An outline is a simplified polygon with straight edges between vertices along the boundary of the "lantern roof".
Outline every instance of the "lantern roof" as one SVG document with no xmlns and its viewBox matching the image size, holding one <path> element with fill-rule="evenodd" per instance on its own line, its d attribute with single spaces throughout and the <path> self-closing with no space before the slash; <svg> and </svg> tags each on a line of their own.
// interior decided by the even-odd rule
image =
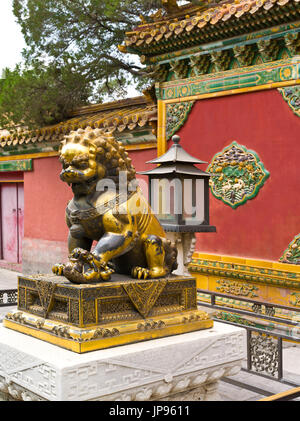
<svg viewBox="0 0 300 421">
<path fill-rule="evenodd" d="M 155 168 L 148 171 L 143 172 L 139 172 L 139 174 L 148 175 L 155 175 L 178 174 L 194 176 L 210 177 L 210 174 L 201 170 L 194 166 L 194 164 L 202 164 L 207 162 L 198 159 L 194 157 L 189 154 L 179 145 L 180 139 L 178 135 L 172 137 L 173 144 L 167 152 L 163 155 L 146 163 L 159 164 L 159 166 Z"/>
<path fill-rule="evenodd" d="M 188 175 L 195 176 L 210 177 L 210 174 L 201 170 L 197 168 L 193 165 L 183 164 L 174 164 L 172 165 L 162 165 L 158 167 L 148 171 L 143 172 L 139 172 L 139 174 L 148 175 L 159 175 L 172 174 L 172 173 Z"/>
<path fill-rule="evenodd" d="M 198 159 L 192 156 L 182 148 L 183 147 L 179 144 L 180 140 L 180 136 L 176 135 L 172 137 L 173 144 L 167 152 L 163 155 L 157 158 L 150 161 L 147 161 L 147 163 L 158 164 L 174 163 L 195 164 L 203 164 L 208 162 L 206 162 Z"/>
</svg>

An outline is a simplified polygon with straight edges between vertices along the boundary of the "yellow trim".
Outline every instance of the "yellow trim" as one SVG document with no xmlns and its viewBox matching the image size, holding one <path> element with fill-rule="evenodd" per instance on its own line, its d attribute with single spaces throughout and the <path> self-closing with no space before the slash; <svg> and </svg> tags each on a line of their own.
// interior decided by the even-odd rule
<svg viewBox="0 0 300 421">
<path fill-rule="evenodd" d="M 140 150 L 150 149 L 158 147 L 156 142 L 151 142 L 153 143 L 144 143 L 132 145 L 124 145 L 125 149 L 125 150 L 129 151 Z"/>
<path fill-rule="evenodd" d="M 45 152 L 29 154 L 23 154 L 11 156 L 0 156 L 0 161 L 21 160 L 19 159 L 32 159 L 43 158 L 48 157 L 57 156 L 60 154 L 56 151 L 52 151 L 50 152 Z"/>
<path fill-rule="evenodd" d="M 160 100 L 158 100 L 158 124 L 157 145 L 157 155 L 160 156 L 164 154 L 167 150 L 166 131 L 166 101 Z"/>
<path fill-rule="evenodd" d="M 282 263 L 274 261 L 261 259 L 242 257 L 223 255 L 210 254 L 208 253 L 194 252 L 192 259 L 195 260 L 199 259 L 206 260 L 217 261 L 227 263 L 238 264 L 247 266 L 252 267 L 271 269 L 277 271 L 283 271 L 291 273 L 296 273 L 294 274 L 300 273 L 300 265 Z M 267 277 L 272 276 L 268 274 Z"/>
<path fill-rule="evenodd" d="M 129 333 L 116 337 L 110 337 L 97 340 L 85 341 L 80 343 L 69 339 L 65 339 L 44 331 L 39 330 L 35 328 L 22 325 L 16 322 L 4 319 L 3 324 L 6 327 L 19 332 L 36 338 L 53 344 L 77 353 L 83 353 L 132 343 L 186 333 L 203 329 L 208 329 L 213 327 L 213 321 L 210 319 L 197 321 L 184 324 L 178 324 L 155 330 L 147 331 L 137 331 Z"/>
<path fill-rule="evenodd" d="M 291 389 L 271 396 L 269 396 L 259 400 L 260 401 L 275 401 L 283 398 L 287 398 L 292 395 L 298 393 L 300 393 L 300 387 L 298 387 Z"/>
<path fill-rule="evenodd" d="M 0 183 L 24 183 L 24 180 L 1 180 L 1 177 L 0 179 Z"/>
<path fill-rule="evenodd" d="M 196 279 L 197 288 L 218 293 L 224 293 L 230 295 L 235 302 L 229 306 L 235 308 L 244 308 L 244 304 L 237 302 L 241 299 L 246 298 L 251 300 L 264 302 L 271 306 L 283 305 L 289 307 L 288 312 L 292 312 L 299 309 L 300 281 L 300 266 L 298 265 L 281 263 L 269 260 L 254 259 L 231 256 L 226 256 L 195 252 L 189 265 L 189 271 Z M 278 316 L 283 320 L 292 316 L 288 313 L 283 311 L 278 309 Z M 297 321 L 300 316 L 298 313 L 292 317 Z M 221 303 L 223 299 L 220 298 Z"/>
</svg>

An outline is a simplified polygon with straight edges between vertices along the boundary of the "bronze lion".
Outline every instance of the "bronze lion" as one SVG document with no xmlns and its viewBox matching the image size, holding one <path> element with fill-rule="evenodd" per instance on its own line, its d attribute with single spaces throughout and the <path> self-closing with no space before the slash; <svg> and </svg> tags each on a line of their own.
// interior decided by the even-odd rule
<svg viewBox="0 0 300 421">
<path fill-rule="evenodd" d="M 53 272 L 58 275 L 63 275 L 73 283 L 85 283 L 106 281 L 110 279 L 112 273 L 126 274 L 138 279 L 157 278 L 164 277 L 177 268 L 177 252 L 175 246 L 166 239 L 165 232 L 140 191 L 136 179 L 136 174 L 130 159 L 121 142 L 117 142 L 112 134 L 99 129 L 88 128 L 71 132 L 60 145 L 60 158 L 63 168 L 60 178 L 71 186 L 74 196 L 67 206 L 66 213 L 66 221 L 69 229 L 68 246 L 70 255 L 68 264 L 58 264 L 53 267 Z M 92 248 L 94 240 L 96 244 Z"/>
</svg>

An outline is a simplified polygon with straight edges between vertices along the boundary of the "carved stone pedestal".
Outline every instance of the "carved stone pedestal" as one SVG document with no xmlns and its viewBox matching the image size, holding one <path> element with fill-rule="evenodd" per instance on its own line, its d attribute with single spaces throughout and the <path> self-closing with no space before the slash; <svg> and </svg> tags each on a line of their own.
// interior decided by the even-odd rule
<svg viewBox="0 0 300 421">
<path fill-rule="evenodd" d="M 197 400 L 218 400 L 218 380 L 225 376 L 236 374 L 240 369 L 242 361 L 245 357 L 245 329 L 215 322 L 213 328 L 101 350 L 79 354 L 4 327 L 0 325 L 0 400 L 13 400 L 84 401 L 93 400 L 106 401 Z"/>
<path fill-rule="evenodd" d="M 76 285 L 71 283 L 65 278 L 52 275 L 37 275 L 33 276 L 20 276 L 18 282 L 18 310 L 7 314 L 3 322 L 6 327 L 76 352 L 81 353 L 147 340 L 209 328 L 213 327 L 213 322 L 207 313 L 197 309 L 197 300 L 196 279 L 190 276 L 169 276 L 165 278 L 148 280 L 140 280 L 132 279 L 123 275 L 113 275 L 111 281 L 92 284 Z"/>
</svg>

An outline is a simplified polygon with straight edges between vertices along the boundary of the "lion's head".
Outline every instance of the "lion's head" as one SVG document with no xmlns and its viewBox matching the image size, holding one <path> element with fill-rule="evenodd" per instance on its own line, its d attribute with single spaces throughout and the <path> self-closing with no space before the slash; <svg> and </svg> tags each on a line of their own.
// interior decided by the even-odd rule
<svg viewBox="0 0 300 421">
<path fill-rule="evenodd" d="M 127 153 L 121 142 L 117 142 L 112 134 L 100 129 L 93 129 L 89 127 L 85 129 L 80 129 L 70 132 L 61 143 L 59 151 L 60 153 L 60 160 L 63 166 L 60 178 L 65 182 L 72 186 L 73 193 L 76 195 L 86 195 L 95 191 L 98 181 L 104 178 L 111 179 L 118 183 L 118 178 L 120 171 L 126 172 L 128 182 L 132 181 L 135 177 L 135 172 Z"/>
</svg>

